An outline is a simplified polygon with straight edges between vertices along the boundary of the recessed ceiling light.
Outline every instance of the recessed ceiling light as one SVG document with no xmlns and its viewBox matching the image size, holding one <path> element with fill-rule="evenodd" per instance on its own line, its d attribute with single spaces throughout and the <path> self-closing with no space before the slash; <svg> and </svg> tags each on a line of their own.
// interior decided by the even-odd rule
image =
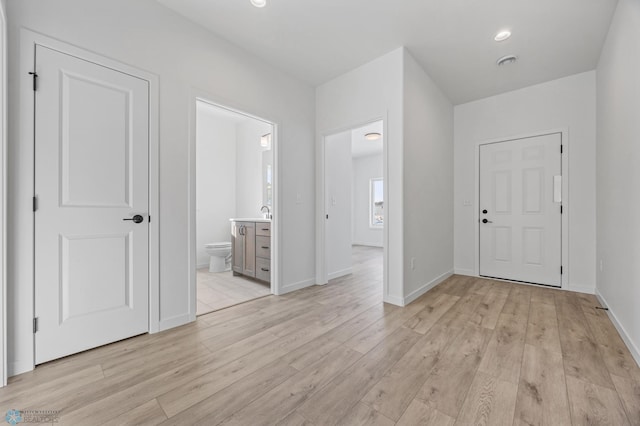
<svg viewBox="0 0 640 426">
<path fill-rule="evenodd" d="M 373 141 L 377 140 L 381 138 L 381 134 L 376 132 L 372 132 L 364 135 L 364 137 L 368 140 Z"/>
<path fill-rule="evenodd" d="M 266 0 L 250 0 L 251 4 L 256 7 L 261 8 L 265 6 L 266 6 Z"/>
<path fill-rule="evenodd" d="M 514 55 L 508 55 L 498 59 L 496 62 L 498 66 L 510 65 L 516 62 L 518 58 Z"/>
<path fill-rule="evenodd" d="M 501 31 L 495 35 L 494 39 L 496 42 L 500 42 L 505 40 L 509 38 L 511 36 L 511 32 L 507 30 L 503 30 L 505 31 Z"/>
</svg>

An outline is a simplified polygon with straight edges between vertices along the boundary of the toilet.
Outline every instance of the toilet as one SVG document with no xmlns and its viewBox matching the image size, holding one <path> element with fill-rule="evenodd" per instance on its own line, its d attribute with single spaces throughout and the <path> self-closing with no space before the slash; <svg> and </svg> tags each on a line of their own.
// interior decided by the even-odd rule
<svg viewBox="0 0 640 426">
<path fill-rule="evenodd" d="M 210 256 L 209 272 L 223 272 L 231 270 L 231 253 L 232 247 L 231 242 L 216 242 L 216 243 L 205 244 L 205 250 Z"/>
</svg>

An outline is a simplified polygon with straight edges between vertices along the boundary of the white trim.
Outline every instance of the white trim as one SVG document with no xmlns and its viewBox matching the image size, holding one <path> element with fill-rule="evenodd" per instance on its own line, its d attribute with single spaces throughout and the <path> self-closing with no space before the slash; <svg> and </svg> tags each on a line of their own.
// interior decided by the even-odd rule
<svg viewBox="0 0 640 426">
<path fill-rule="evenodd" d="M 309 279 L 290 284 L 284 285 L 282 286 L 281 291 L 282 292 L 277 295 L 281 295 L 284 294 L 305 288 L 315 285 L 315 281 L 313 278 Z"/>
<path fill-rule="evenodd" d="M 474 270 L 469 269 L 465 269 L 455 268 L 454 270 L 454 274 L 457 275 L 469 276 L 476 277 L 477 275 Z"/>
<path fill-rule="evenodd" d="M 356 123 L 351 124 L 338 128 L 318 132 L 316 146 L 316 279 L 316 285 L 326 285 L 329 279 L 326 264 L 327 251 L 326 240 L 327 227 L 325 218 L 327 213 L 325 180 L 326 180 L 325 166 L 326 160 L 325 155 L 326 137 L 364 126 L 373 122 L 382 121 L 383 125 L 383 179 L 385 183 L 383 188 L 385 204 L 385 225 L 382 229 L 383 233 L 383 302 L 403 306 L 403 299 L 389 295 L 389 255 L 388 251 L 389 231 L 389 213 L 391 209 L 388 202 L 389 198 L 389 185 L 387 184 L 389 176 L 388 167 L 388 113 L 384 112 L 375 117 Z"/>
<path fill-rule="evenodd" d="M 188 263 L 189 307 L 188 322 L 195 321 L 197 308 L 197 282 L 196 271 L 197 267 L 196 226 L 196 137 L 196 106 L 198 101 L 266 123 L 272 126 L 272 133 L 271 148 L 273 155 L 272 187 L 273 191 L 271 229 L 271 280 L 270 284 L 271 294 L 280 295 L 289 292 L 281 284 L 281 268 L 282 260 L 280 254 L 280 220 L 282 209 L 282 203 L 280 199 L 280 158 L 279 139 L 280 125 L 278 119 L 268 118 L 269 114 L 254 113 L 252 108 L 240 105 L 233 101 L 219 97 L 199 88 L 191 88 L 188 117 L 189 128 L 188 185 Z"/>
<path fill-rule="evenodd" d="M 352 241 L 352 246 L 362 246 L 380 248 L 384 248 L 384 244 L 366 242 L 358 242 L 354 241 L 353 243 Z M 376 228 L 382 231 L 383 228 L 381 226 L 380 228 Z"/>
<path fill-rule="evenodd" d="M 7 37 L 6 18 L 3 1 L 0 5 L 0 94 L 0 183 L 0 236 L 1 240 L 0 251 L 0 387 L 6 386 L 8 377 L 7 336 L 7 304 L 6 265 L 7 213 L 7 129 L 8 122 L 7 117 Z"/>
<path fill-rule="evenodd" d="M 587 286 L 578 284 L 569 283 L 567 288 L 565 289 L 568 291 L 583 293 L 592 295 L 596 294 L 596 290 L 595 287 L 591 286 Z"/>
<path fill-rule="evenodd" d="M 616 315 L 600 292 L 596 288 L 595 294 L 597 298 L 602 306 L 608 308 L 607 314 L 622 338 L 625 344 L 631 353 L 637 365 L 640 366 L 640 349 L 636 346 L 626 330 L 618 319 Z"/>
<path fill-rule="evenodd" d="M 159 79 L 157 75 L 67 43 L 28 29 L 22 28 L 20 35 L 21 42 L 20 57 L 20 85 L 19 89 L 20 103 L 20 132 L 19 143 L 21 148 L 17 167 L 19 171 L 17 178 L 22 181 L 24 186 L 33 188 L 34 179 L 33 114 L 34 109 L 31 79 L 27 72 L 33 71 L 34 49 L 38 45 L 134 76 L 149 83 L 149 213 L 151 220 L 149 227 L 149 333 L 160 331 L 160 281 L 159 277 L 160 259 L 159 226 L 160 222 L 159 207 Z M 22 258 L 21 265 L 30 265 L 29 271 L 22 271 L 20 282 L 16 281 L 14 285 L 29 286 L 27 298 L 33 302 L 35 298 L 33 275 L 33 227 L 31 223 L 16 232 L 26 240 L 24 244 L 28 250 L 18 254 Z M 13 361 L 13 369 L 9 373 L 14 375 L 35 368 L 35 349 L 33 335 L 29 330 L 29 336 L 24 335 L 19 338 L 30 339 L 30 359 Z M 30 324 L 34 314 L 32 302 L 29 307 L 20 306 L 20 314 Z"/>
<path fill-rule="evenodd" d="M 331 280 L 352 274 L 352 269 L 351 267 L 328 274 L 328 279 Z"/>
<path fill-rule="evenodd" d="M 189 313 L 185 314 L 182 314 L 162 320 L 160 322 L 159 327 L 159 331 L 163 331 L 167 330 L 192 322 L 191 318 Z"/>
<path fill-rule="evenodd" d="M 404 296 L 403 305 L 404 307 L 417 299 L 453 275 L 453 271 L 448 271 L 431 281 L 425 284 L 419 288 L 415 290 L 405 297 Z"/>
<path fill-rule="evenodd" d="M 479 206 L 479 188 L 480 158 L 479 153 L 481 145 L 535 137 L 553 134 L 560 134 L 563 148 L 563 153 L 561 158 L 562 164 L 562 201 L 563 213 L 561 218 L 562 224 L 562 247 L 561 254 L 563 270 L 563 274 L 561 277 L 561 288 L 566 290 L 569 289 L 569 276 L 570 272 L 569 261 L 569 221 L 570 207 L 569 202 L 570 198 L 569 189 L 570 173 L 569 166 L 569 132 L 568 128 L 562 128 L 503 137 L 475 142 L 475 161 L 474 159 L 475 171 L 474 176 L 475 206 Z M 479 250 L 480 212 L 478 207 L 474 212 L 474 271 L 473 276 L 479 276 L 479 260 L 480 254 Z"/>
</svg>

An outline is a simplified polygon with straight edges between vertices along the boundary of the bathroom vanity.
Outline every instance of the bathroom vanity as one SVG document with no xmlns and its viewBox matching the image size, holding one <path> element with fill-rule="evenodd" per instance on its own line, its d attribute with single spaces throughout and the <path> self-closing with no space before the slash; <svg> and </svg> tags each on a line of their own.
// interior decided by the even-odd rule
<svg viewBox="0 0 640 426">
<path fill-rule="evenodd" d="M 266 282 L 270 282 L 271 275 L 270 271 L 271 235 L 271 224 L 269 219 L 239 219 L 231 219 L 232 255 L 232 267 L 233 275 L 241 275 L 254 278 Z"/>
</svg>

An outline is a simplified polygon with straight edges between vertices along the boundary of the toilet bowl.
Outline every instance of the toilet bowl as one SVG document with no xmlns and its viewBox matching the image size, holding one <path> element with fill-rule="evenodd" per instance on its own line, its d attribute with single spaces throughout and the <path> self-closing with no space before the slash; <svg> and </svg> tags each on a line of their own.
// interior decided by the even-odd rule
<svg viewBox="0 0 640 426">
<path fill-rule="evenodd" d="M 230 242 L 218 242 L 205 245 L 205 250 L 210 256 L 209 272 L 220 272 L 229 271 L 231 268 L 231 253 L 232 247 Z"/>
</svg>

